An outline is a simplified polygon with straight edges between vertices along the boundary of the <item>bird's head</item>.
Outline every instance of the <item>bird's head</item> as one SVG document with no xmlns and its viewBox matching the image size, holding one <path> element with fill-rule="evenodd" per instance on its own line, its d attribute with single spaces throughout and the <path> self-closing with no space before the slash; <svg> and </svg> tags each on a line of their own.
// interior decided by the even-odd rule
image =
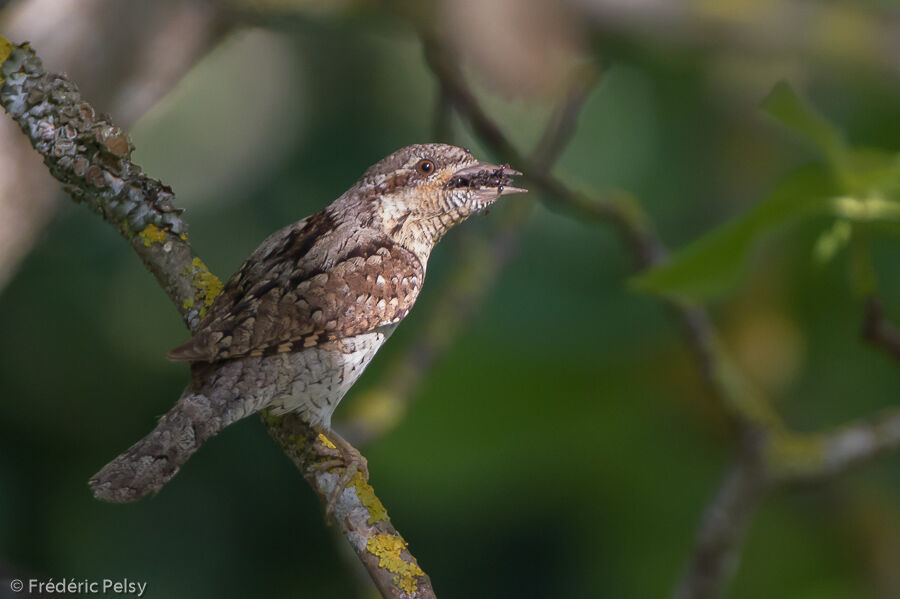
<svg viewBox="0 0 900 599">
<path fill-rule="evenodd" d="M 448 230 L 474 213 L 484 210 L 501 196 L 528 191 L 513 185 L 512 177 L 521 174 L 505 165 L 501 166 L 477 161 L 467 149 L 443 144 L 420 144 L 405 147 L 388 156 L 368 169 L 356 185 L 364 202 L 369 203 L 375 218 L 372 224 L 380 229 L 395 241 L 425 259 L 433 246 Z"/>
</svg>

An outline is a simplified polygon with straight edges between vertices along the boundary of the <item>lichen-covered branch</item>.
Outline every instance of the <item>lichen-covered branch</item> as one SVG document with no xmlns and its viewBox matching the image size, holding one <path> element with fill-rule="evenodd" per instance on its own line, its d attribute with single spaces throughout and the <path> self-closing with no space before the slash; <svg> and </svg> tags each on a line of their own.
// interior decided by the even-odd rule
<svg viewBox="0 0 900 599">
<path fill-rule="evenodd" d="M 205 305 L 217 291 L 214 284 L 210 290 L 208 271 L 187 243 L 186 225 L 173 205 L 174 196 L 168 187 L 144 174 L 130 159 L 132 147 L 125 133 L 81 99 L 76 85 L 64 77 L 44 72 L 41 62 L 28 45 L 13 47 L 6 39 L 0 39 L 0 101 L 10 116 L 18 123 L 53 175 L 76 202 L 82 203 L 108 221 L 127 239 L 180 311 L 188 325 L 196 324 Z"/>
<path fill-rule="evenodd" d="M 340 524 L 341 530 L 383 597 L 402 597 L 429 599 L 435 596 L 429 578 L 408 550 L 406 542 L 390 522 L 385 508 L 363 476 L 357 472 L 334 506 L 333 518 Z M 328 440 L 311 429 L 294 413 L 279 418 L 264 416 L 270 433 L 300 470 L 304 477 L 324 503 L 340 478 L 340 473 L 324 471 L 316 466 L 335 448 Z"/>
<path fill-rule="evenodd" d="M 75 84 L 62 75 L 47 73 L 32 48 L 26 44 L 15 46 L 0 36 L 0 102 L 41 155 L 53 175 L 76 202 L 86 205 L 117 229 L 131 245 L 171 299 L 189 328 L 195 328 L 222 285 L 193 251 L 187 238 L 187 227 L 174 203 L 172 189 L 145 174 L 131 160 L 132 147 L 125 133 L 81 98 Z M 336 509 L 336 521 L 385 597 L 428 599 L 434 596 L 429 580 L 408 551 L 405 541 L 390 523 L 371 486 L 360 478 L 344 490 Z M 316 464 L 334 458 L 317 434 L 295 416 L 264 418 L 268 429 L 320 497 L 330 497 L 340 477 L 337 473 L 316 471 Z"/>
<path fill-rule="evenodd" d="M 0 12 L 0 29 L 9 37 L 25 36 L 40 43 L 42 55 L 63 71 L 75 74 L 82 88 L 90 89 L 93 100 L 110 109 L 120 124 L 127 127 L 173 86 L 185 73 L 231 27 L 227 16 L 210 4 L 185 0 L 166 0 L 145 4 L 139 11 L 117 0 L 92 0 L 88 2 L 51 2 L 53 16 L 48 18 L 47 9 L 41 9 L 41 0 L 23 0 Z M 26 149 L 27 142 L 12 121 L 0 118 L 0 231 L 0 289 L 7 284 L 22 260 L 41 237 L 40 233 L 60 206 L 59 187 L 35 155 Z M 95 52 L 93 42 L 102 39 L 105 52 Z M 65 31 L 60 30 L 60 23 L 65 23 Z"/>
</svg>

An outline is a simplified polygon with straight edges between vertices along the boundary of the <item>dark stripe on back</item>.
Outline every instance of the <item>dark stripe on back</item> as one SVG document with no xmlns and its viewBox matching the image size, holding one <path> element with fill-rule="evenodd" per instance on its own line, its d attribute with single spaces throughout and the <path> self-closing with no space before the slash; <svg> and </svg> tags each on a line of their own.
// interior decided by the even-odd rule
<svg viewBox="0 0 900 599">
<path fill-rule="evenodd" d="M 285 258 L 295 262 L 307 254 L 316 242 L 324 235 L 335 228 L 336 224 L 325 209 L 310 217 L 303 228 L 297 231 L 293 231 L 279 254 L 279 258 Z"/>
</svg>

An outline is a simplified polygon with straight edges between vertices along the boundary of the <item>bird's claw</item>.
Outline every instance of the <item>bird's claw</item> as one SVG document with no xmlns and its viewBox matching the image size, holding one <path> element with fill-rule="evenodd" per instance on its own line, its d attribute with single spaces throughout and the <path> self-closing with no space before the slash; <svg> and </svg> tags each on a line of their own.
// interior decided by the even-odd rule
<svg viewBox="0 0 900 599">
<path fill-rule="evenodd" d="M 354 476 L 358 473 L 368 482 L 369 476 L 367 460 L 358 450 L 336 434 L 332 432 L 328 436 L 329 440 L 333 442 L 335 449 L 339 453 L 339 457 L 318 462 L 314 467 L 319 472 L 329 471 L 334 468 L 341 468 L 340 476 L 326 502 L 326 521 L 331 522 L 338 502 L 343 494 L 344 490 L 350 485 Z M 330 449 L 326 444 L 326 449 Z"/>
</svg>

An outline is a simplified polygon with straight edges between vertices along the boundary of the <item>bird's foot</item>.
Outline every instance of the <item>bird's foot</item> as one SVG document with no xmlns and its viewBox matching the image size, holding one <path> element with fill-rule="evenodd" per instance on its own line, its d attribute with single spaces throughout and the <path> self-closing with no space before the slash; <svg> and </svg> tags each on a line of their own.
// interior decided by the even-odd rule
<svg viewBox="0 0 900 599">
<path fill-rule="evenodd" d="M 326 502 L 326 518 L 329 522 L 333 516 L 337 503 L 345 490 L 357 473 L 361 474 L 366 481 L 370 478 L 366 458 L 353 446 L 332 430 L 322 434 L 326 441 L 330 441 L 336 453 L 335 458 L 318 462 L 315 467 L 317 471 L 328 471 L 334 468 L 341 468 L 340 476 L 332 492 Z M 328 449 L 332 449 L 327 443 L 322 443 Z"/>
</svg>

